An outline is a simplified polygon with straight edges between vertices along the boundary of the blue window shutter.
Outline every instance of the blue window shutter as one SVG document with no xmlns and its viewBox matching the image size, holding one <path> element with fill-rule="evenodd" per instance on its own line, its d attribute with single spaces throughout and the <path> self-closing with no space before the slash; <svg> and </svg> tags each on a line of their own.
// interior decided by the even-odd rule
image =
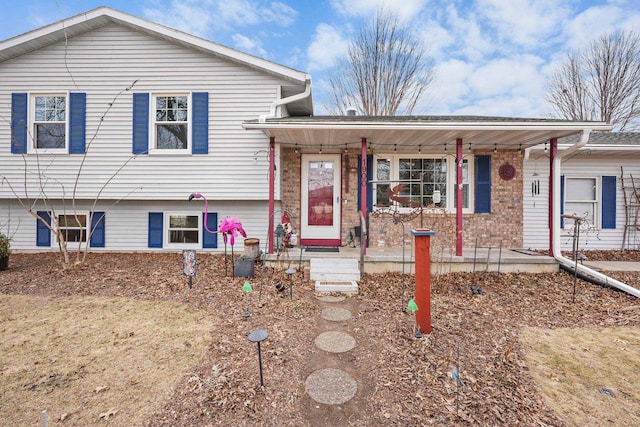
<svg viewBox="0 0 640 427">
<path fill-rule="evenodd" d="M 11 98 L 12 102 L 11 111 L 11 154 L 27 154 L 27 125 L 28 121 L 27 112 L 28 98 L 27 93 L 13 93 Z"/>
<path fill-rule="evenodd" d="M 367 182 L 366 186 L 367 196 L 367 208 L 368 212 L 371 212 L 373 208 L 373 183 L 369 182 L 373 180 L 373 171 L 374 167 L 373 162 L 373 155 L 367 155 Z M 360 183 L 361 171 L 361 164 L 362 156 L 358 154 L 357 189 L 358 187 L 357 198 L 357 209 L 360 210 L 361 200 L 361 187 Z"/>
<path fill-rule="evenodd" d="M 203 248 L 218 248 L 218 233 L 214 234 L 210 233 L 203 227 Z M 213 213 L 209 212 L 207 215 L 207 219 L 206 226 L 209 230 L 217 230 L 218 224 L 218 217 L 217 213 Z M 205 217 L 203 212 L 203 222 L 204 224 Z"/>
<path fill-rule="evenodd" d="M 208 154 L 208 92 L 194 92 L 192 95 L 192 154 Z"/>
<path fill-rule="evenodd" d="M 163 212 L 149 212 L 148 227 L 148 248 L 163 248 Z"/>
<path fill-rule="evenodd" d="M 616 176 L 602 176 L 602 229 L 616 229 Z"/>
<path fill-rule="evenodd" d="M 141 154 L 148 153 L 149 139 L 149 93 L 133 93 L 133 107 L 132 154 Z"/>
<path fill-rule="evenodd" d="M 47 226 L 38 219 L 36 219 L 36 245 L 40 247 L 51 247 L 51 233 Z M 51 218 L 49 213 L 45 211 L 37 211 L 37 215 L 38 215 L 45 220 L 47 224 L 51 225 Z"/>
<path fill-rule="evenodd" d="M 69 154 L 84 154 L 86 145 L 86 93 L 70 93 L 70 99 L 69 106 L 70 110 L 69 119 Z"/>
<path fill-rule="evenodd" d="M 491 155 L 480 155 L 475 158 L 476 165 L 475 163 L 475 213 L 491 213 Z"/>
<path fill-rule="evenodd" d="M 561 175 L 560 180 L 560 212 L 561 218 L 560 222 L 561 228 L 564 228 L 564 217 L 561 215 L 564 215 L 564 201 L 565 183 L 565 179 L 564 175 Z"/>
<path fill-rule="evenodd" d="M 104 248 L 105 246 L 105 212 L 96 211 L 91 214 L 91 229 L 90 246 Z"/>
</svg>

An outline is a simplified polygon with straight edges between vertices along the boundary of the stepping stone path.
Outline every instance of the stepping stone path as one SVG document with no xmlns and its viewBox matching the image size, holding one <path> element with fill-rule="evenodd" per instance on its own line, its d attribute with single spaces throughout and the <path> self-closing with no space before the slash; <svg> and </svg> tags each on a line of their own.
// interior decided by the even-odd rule
<svg viewBox="0 0 640 427">
<path fill-rule="evenodd" d="M 318 369 L 305 380 L 305 390 L 310 397 L 318 403 L 330 405 L 339 405 L 349 401 L 354 397 L 357 391 L 357 382 L 345 371 L 332 368 Z M 339 331 L 327 331 L 320 334 L 315 340 L 315 345 L 322 350 L 331 353 L 343 353 L 352 350 L 356 344 L 355 339 L 347 333 Z M 352 318 L 350 310 L 338 307 L 328 307 L 321 311 L 320 318 L 333 322 L 344 322 Z M 317 299 L 325 303 L 333 304 L 343 302 L 346 298 L 342 296 L 322 296 Z"/>
</svg>

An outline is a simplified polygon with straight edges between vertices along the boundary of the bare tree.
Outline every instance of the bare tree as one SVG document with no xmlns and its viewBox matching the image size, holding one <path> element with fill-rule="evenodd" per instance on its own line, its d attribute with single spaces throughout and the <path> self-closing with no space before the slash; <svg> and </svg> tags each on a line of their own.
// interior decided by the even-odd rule
<svg viewBox="0 0 640 427">
<path fill-rule="evenodd" d="M 83 169 L 92 144 L 97 138 L 104 122 L 108 114 L 118 99 L 125 93 L 130 91 L 138 80 L 117 93 L 108 105 L 99 119 L 98 124 L 92 136 L 88 141 L 73 182 L 73 188 L 69 198 L 65 185 L 55 177 L 48 174 L 48 170 L 55 158 L 48 163 L 43 162 L 36 150 L 34 162 L 28 162 L 26 155 L 22 153 L 23 171 L 23 178 L 21 183 L 14 183 L 0 172 L 0 185 L 6 184 L 20 206 L 24 209 L 55 236 L 61 258 L 62 267 L 66 269 L 85 262 L 91 236 L 96 229 L 91 227 L 91 218 L 80 215 L 77 206 L 78 198 L 77 194 Z M 132 155 L 125 160 L 101 185 L 92 201 L 91 212 L 94 212 L 103 192 L 113 180 L 137 155 Z M 140 188 L 136 187 L 121 198 L 114 201 L 105 212 Z M 36 194 L 30 194 L 28 182 L 35 178 L 37 190 Z M 37 138 L 29 128 L 28 133 L 29 144 L 35 145 Z M 79 243 L 74 250 L 74 258 L 68 244 L 72 241 Z M 49 218 L 45 218 L 39 214 L 38 205 L 48 213 Z M 59 198 L 51 195 L 57 187 L 63 196 Z M 48 141 L 52 138 L 50 133 L 44 138 Z M 15 138 L 12 134 L 12 143 L 15 143 Z M 70 232 L 68 226 L 76 230 Z M 18 187 L 23 187 L 21 192 Z M 56 209 L 57 204 L 61 209 Z M 7 119 L 1 118 L 8 123 Z"/>
<path fill-rule="evenodd" d="M 573 120 L 596 120 L 608 122 L 618 130 L 637 126 L 637 121 L 640 116 L 640 36 L 632 31 L 619 31 L 604 35 L 593 42 L 584 50 L 568 55 L 567 59 L 550 78 L 547 83 L 546 101 L 554 108 L 554 115 Z"/>
<path fill-rule="evenodd" d="M 361 26 L 354 40 L 350 43 L 347 54 L 338 64 L 334 73 L 330 79 L 331 89 L 329 110 L 334 114 L 345 114 L 348 108 L 353 107 L 361 114 L 370 115 L 385 115 L 410 114 L 433 80 L 433 67 L 427 57 L 426 49 L 410 30 L 401 26 L 397 17 L 381 8 L 370 22 Z"/>
</svg>

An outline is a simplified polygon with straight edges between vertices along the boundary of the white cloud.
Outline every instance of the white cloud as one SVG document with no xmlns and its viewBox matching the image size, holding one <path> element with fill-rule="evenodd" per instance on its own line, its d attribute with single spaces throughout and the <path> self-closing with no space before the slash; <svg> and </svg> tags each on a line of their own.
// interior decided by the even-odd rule
<svg viewBox="0 0 640 427">
<path fill-rule="evenodd" d="M 473 66 L 466 62 L 456 59 L 453 59 L 439 63 L 435 68 L 436 76 L 429 91 L 430 96 L 415 109 L 416 114 L 449 114 L 454 107 L 469 97 L 470 89 L 468 81 L 469 76 L 473 74 Z"/>
<path fill-rule="evenodd" d="M 636 8 L 630 8 L 624 9 L 620 7 L 612 5 L 597 6 L 586 9 L 569 22 L 564 26 L 564 32 L 566 39 L 566 47 L 570 50 L 582 49 L 603 34 L 614 31 L 617 29 L 635 29 L 640 28 L 640 11 Z"/>
<path fill-rule="evenodd" d="M 473 74 L 469 78 L 469 82 L 475 95 L 482 97 L 499 95 L 508 92 L 529 92 L 532 87 L 541 87 L 544 83 L 538 72 L 538 67 L 543 64 L 543 59 L 530 55 L 525 55 L 516 57 L 495 59 L 474 70 Z"/>
<path fill-rule="evenodd" d="M 254 38 L 250 38 L 245 36 L 241 34 L 235 34 L 231 37 L 234 43 L 234 47 L 244 52 L 251 53 L 258 56 L 263 57 L 267 57 L 267 53 L 262 47 L 262 43 L 260 39 Z"/>
<path fill-rule="evenodd" d="M 286 27 L 293 24 L 298 13 L 295 9 L 281 2 L 275 2 L 243 0 L 156 0 L 153 7 L 144 8 L 143 13 L 147 19 L 193 34 L 203 36 L 215 28 L 224 29 L 253 26 L 265 23 L 271 23 L 281 27 Z"/>
<path fill-rule="evenodd" d="M 195 35 L 202 36 L 207 33 L 209 28 L 212 23 L 211 18 L 210 2 L 199 3 L 195 5 L 193 1 L 184 1 L 172 0 L 169 6 L 166 7 L 158 2 L 154 8 L 145 8 L 143 11 L 145 17 L 150 20 Z"/>
<path fill-rule="evenodd" d="M 348 17 L 359 17 L 368 16 L 374 14 L 379 8 L 383 7 L 398 16 L 400 20 L 405 21 L 410 20 L 420 12 L 426 4 L 428 0 L 405 0 L 401 1 L 393 0 L 331 0 L 332 7 L 341 14 Z"/>
<path fill-rule="evenodd" d="M 484 33 L 482 27 L 473 12 L 467 13 L 466 16 L 461 16 L 458 11 L 454 6 L 450 5 L 447 9 L 445 20 L 445 24 L 456 41 L 453 51 L 448 52 L 455 57 L 465 57 L 472 61 L 482 60 L 486 56 L 492 53 L 496 47 Z"/>
<path fill-rule="evenodd" d="M 216 0 L 216 7 L 219 19 L 227 24 L 232 24 L 238 26 L 254 25 L 267 22 L 286 27 L 293 23 L 297 15 L 297 11 L 291 7 L 281 2 L 273 2 L 269 3 L 264 1 L 259 2 L 247 0 Z"/>
<path fill-rule="evenodd" d="M 418 34 L 418 38 L 427 48 L 429 56 L 438 60 L 443 60 L 447 59 L 445 56 L 445 49 L 453 45 L 455 39 L 451 32 L 444 28 L 436 20 L 430 20 L 421 27 Z"/>
<path fill-rule="evenodd" d="M 309 71 L 326 69 L 335 65 L 338 59 L 346 53 L 348 48 L 348 41 L 344 38 L 339 30 L 329 24 L 321 23 L 317 27 L 312 41 L 307 50 L 309 61 L 308 69 Z"/>
<path fill-rule="evenodd" d="M 523 46 L 532 47 L 547 43 L 550 35 L 557 33 L 559 28 L 570 13 L 570 9 L 565 3 L 555 0 L 478 0 L 476 10 L 491 27 L 496 30 L 496 36 L 501 42 L 512 43 Z"/>
</svg>

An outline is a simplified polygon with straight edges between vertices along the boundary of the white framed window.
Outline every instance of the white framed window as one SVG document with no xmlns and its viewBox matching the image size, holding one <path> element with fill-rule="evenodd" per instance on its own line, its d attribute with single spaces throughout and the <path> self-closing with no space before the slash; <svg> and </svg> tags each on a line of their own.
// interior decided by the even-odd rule
<svg viewBox="0 0 640 427">
<path fill-rule="evenodd" d="M 200 247 L 201 243 L 201 230 L 202 228 L 201 215 L 192 213 L 176 213 L 165 213 L 166 247 L 187 248 Z"/>
<path fill-rule="evenodd" d="M 462 164 L 462 184 L 463 206 L 463 212 L 472 212 L 471 206 L 473 195 L 471 191 L 471 182 L 470 177 L 474 176 L 473 173 L 473 162 L 467 157 L 463 157 Z M 457 198 L 457 192 L 455 191 L 455 183 L 452 187 L 453 199 L 452 210 L 454 210 Z M 456 182 L 456 172 L 454 167 L 452 183 Z M 455 160 L 452 165 L 455 166 Z"/>
<path fill-rule="evenodd" d="M 574 215 L 585 218 L 589 225 L 599 227 L 599 222 L 598 208 L 599 202 L 598 195 L 600 194 L 599 187 L 599 179 L 596 177 L 587 177 L 565 176 L 564 181 L 564 213 L 568 215 Z M 573 228 L 574 220 L 569 218 L 564 218 L 564 228 Z"/>
<path fill-rule="evenodd" d="M 31 94 L 29 102 L 30 136 L 31 143 L 27 145 L 29 152 L 60 153 L 68 153 L 68 117 L 67 113 L 68 109 L 68 98 L 67 94 L 53 93 L 45 94 Z"/>
<path fill-rule="evenodd" d="M 83 213 L 69 214 L 61 214 L 57 215 L 57 221 L 58 229 L 64 237 L 67 244 L 69 246 L 84 244 L 89 240 L 89 231 L 88 227 L 89 221 L 89 215 L 87 211 Z"/>
<path fill-rule="evenodd" d="M 191 124 L 189 120 L 191 104 L 189 94 L 185 93 L 183 94 L 154 94 L 151 105 L 153 110 L 151 113 L 152 122 L 151 131 L 151 151 L 169 153 L 190 152 L 191 148 Z"/>
<path fill-rule="evenodd" d="M 450 212 L 455 210 L 455 193 L 456 174 L 455 159 L 450 156 L 445 157 L 429 155 L 416 156 L 398 155 L 391 156 L 378 156 L 374 158 L 374 181 L 392 181 L 388 184 L 381 182 L 374 184 L 374 204 L 378 207 L 396 206 L 400 209 L 421 206 L 433 206 L 445 209 Z M 464 156 L 462 165 L 463 173 L 463 212 L 472 212 L 473 200 L 472 181 L 473 173 L 473 158 Z"/>
</svg>

